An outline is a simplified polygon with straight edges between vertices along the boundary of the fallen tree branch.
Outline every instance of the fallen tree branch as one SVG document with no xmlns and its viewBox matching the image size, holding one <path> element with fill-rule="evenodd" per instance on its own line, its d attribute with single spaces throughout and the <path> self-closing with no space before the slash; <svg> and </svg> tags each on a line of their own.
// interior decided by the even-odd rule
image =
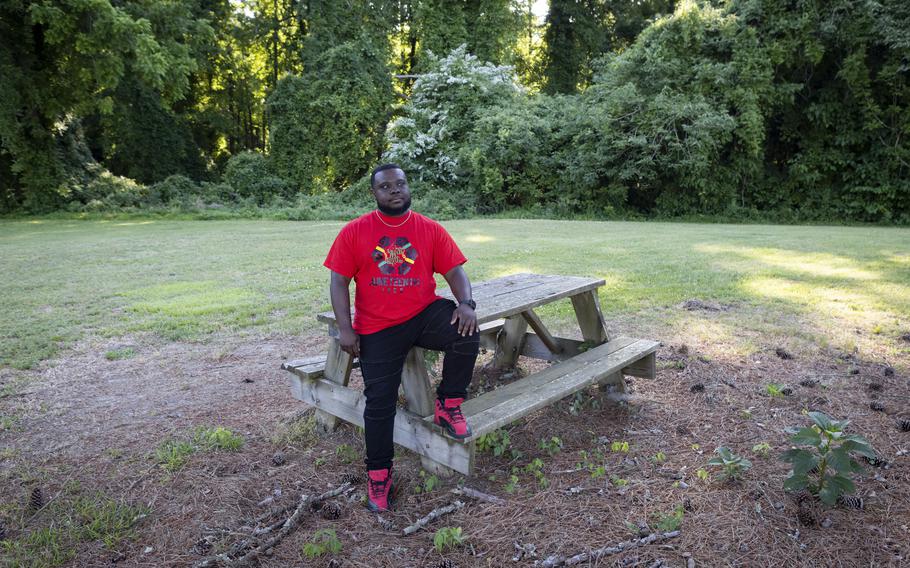
<svg viewBox="0 0 910 568">
<path fill-rule="evenodd" d="M 681 535 L 679 530 L 663 533 L 654 533 L 645 537 L 628 541 L 621 542 L 615 545 L 601 548 L 569 557 L 556 555 L 547 558 L 541 561 L 535 561 L 534 566 L 540 566 L 543 568 L 552 568 L 558 566 L 569 566 L 598 560 L 603 557 L 621 552 L 630 549 L 660 541 L 666 540 Z"/>
<path fill-rule="evenodd" d="M 485 493 L 475 489 L 466 486 L 464 487 L 452 489 L 451 492 L 460 495 L 464 495 L 478 500 L 500 505 L 506 504 L 505 500 L 499 497 Z"/>
<path fill-rule="evenodd" d="M 455 502 L 449 505 L 435 509 L 427 515 L 413 524 L 403 529 L 403 534 L 406 536 L 411 534 L 419 530 L 437 518 L 460 509 L 464 506 L 463 502 L 456 500 Z"/>
<path fill-rule="evenodd" d="M 254 534 L 267 534 L 280 528 L 279 532 L 271 538 L 261 543 L 254 539 L 246 543 L 240 550 L 253 547 L 245 555 L 235 558 L 230 558 L 226 553 L 208 557 L 194 564 L 194 568 L 209 568 L 220 564 L 232 568 L 248 566 L 261 555 L 274 547 L 299 526 L 305 513 L 311 510 L 312 505 L 354 489 L 349 482 L 339 487 L 315 497 L 302 495 L 292 515 L 285 520 L 274 524 L 264 529 L 255 529 Z M 286 510 L 294 506 L 290 505 Z"/>
</svg>

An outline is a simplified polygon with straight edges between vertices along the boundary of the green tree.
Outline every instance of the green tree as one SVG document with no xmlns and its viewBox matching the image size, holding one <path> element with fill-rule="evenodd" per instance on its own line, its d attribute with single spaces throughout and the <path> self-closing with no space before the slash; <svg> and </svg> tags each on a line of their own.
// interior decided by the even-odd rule
<svg viewBox="0 0 910 568">
<path fill-rule="evenodd" d="M 359 40 L 342 44 L 330 49 L 314 60 L 314 64 L 301 76 L 288 76 L 282 79 L 268 101 L 269 112 L 272 118 L 271 141 L 271 158 L 278 174 L 306 193 L 318 193 L 345 188 L 364 175 L 381 153 L 386 125 L 390 117 L 393 98 L 390 70 L 386 64 L 388 53 L 384 46 L 378 47 L 366 36 Z"/>
<path fill-rule="evenodd" d="M 189 88 L 189 76 L 195 68 L 191 42 L 204 42 L 211 39 L 211 30 L 206 21 L 189 17 L 190 11 L 178 5 L 167 19 L 166 26 L 156 27 L 151 20 L 141 15 L 144 7 L 137 2 L 126 2 L 113 5 L 107 0 L 84 2 L 73 0 L 63 2 L 3 0 L 0 4 L 0 142 L 7 158 L 0 162 L 10 168 L 0 176 L 14 182 L 1 188 L 0 203 L 6 208 L 23 206 L 32 210 L 58 206 L 68 193 L 71 181 L 90 175 L 83 160 L 90 159 L 87 151 L 74 151 L 73 143 L 79 143 L 78 119 L 94 111 L 110 113 L 114 106 L 112 95 L 127 70 L 170 102 L 180 99 Z"/>
</svg>

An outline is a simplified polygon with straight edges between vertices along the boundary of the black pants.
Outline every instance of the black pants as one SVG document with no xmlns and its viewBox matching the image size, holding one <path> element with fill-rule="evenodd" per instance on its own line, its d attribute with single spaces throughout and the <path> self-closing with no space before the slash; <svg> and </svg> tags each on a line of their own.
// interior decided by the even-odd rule
<svg viewBox="0 0 910 568">
<path fill-rule="evenodd" d="M 465 398 L 479 349 L 479 333 L 463 337 L 457 333 L 457 324 L 450 323 L 456 306 L 451 300 L 438 299 L 413 318 L 403 323 L 374 333 L 360 336 L 360 366 L 365 386 L 366 406 L 364 412 L 367 469 L 384 469 L 391 466 L 394 453 L 393 442 L 393 430 L 403 366 L 409 350 L 415 346 L 444 352 L 442 380 L 437 389 L 438 398 Z"/>
</svg>

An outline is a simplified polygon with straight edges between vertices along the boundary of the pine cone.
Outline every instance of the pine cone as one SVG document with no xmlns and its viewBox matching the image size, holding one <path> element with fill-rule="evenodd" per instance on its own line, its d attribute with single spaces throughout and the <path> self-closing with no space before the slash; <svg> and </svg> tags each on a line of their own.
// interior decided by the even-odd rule
<svg viewBox="0 0 910 568">
<path fill-rule="evenodd" d="M 816 524 L 816 520 L 815 516 L 811 510 L 807 507 L 800 507 L 800 508 L 797 514 L 797 517 L 801 525 L 808 527 L 814 526 Z"/>
<path fill-rule="evenodd" d="M 784 396 L 788 396 L 792 395 L 793 391 L 790 387 L 785 387 L 780 391 Z"/>
<path fill-rule="evenodd" d="M 857 509 L 864 509 L 864 503 L 863 499 L 857 496 L 851 495 L 842 495 L 837 498 L 837 503 L 846 508 Z"/>
<path fill-rule="evenodd" d="M 880 412 L 885 410 L 884 404 L 878 401 L 872 401 L 870 404 L 870 408 L 874 411 L 880 411 Z"/>
<path fill-rule="evenodd" d="M 870 465 L 874 467 L 883 467 L 888 464 L 887 460 L 881 458 L 876 456 L 874 457 L 863 456 L 864 461 L 865 461 Z"/>
<path fill-rule="evenodd" d="M 320 513 L 323 518 L 329 520 L 333 520 L 338 519 L 341 515 L 342 510 L 338 503 L 333 501 L 327 501 L 321 509 Z"/>
<path fill-rule="evenodd" d="M 29 508 L 34 511 L 41 509 L 45 503 L 43 493 L 40 487 L 35 487 L 31 492 L 29 498 Z"/>
<path fill-rule="evenodd" d="M 446 558 L 436 563 L 429 565 L 429 568 L 456 568 L 455 563 L 451 560 Z"/>
<path fill-rule="evenodd" d="M 202 555 L 206 555 L 210 552 L 212 548 L 212 544 L 208 537 L 199 540 L 195 543 L 193 549 L 197 554 Z"/>
<path fill-rule="evenodd" d="M 895 371 L 893 367 L 887 366 L 889 367 L 885 367 L 884 372 L 884 376 L 889 377 L 889 376 L 893 376 L 895 373 Z"/>
<path fill-rule="evenodd" d="M 0 523 L 0 541 L 2 541 L 6 539 L 7 532 L 4 524 L 1 520 Z"/>
<path fill-rule="evenodd" d="M 818 385 L 819 381 L 815 379 L 805 379 L 799 382 L 799 384 L 804 387 L 811 388 L 812 388 Z"/>
<path fill-rule="evenodd" d="M 880 383 L 872 382 L 874 383 L 869 383 L 867 386 L 868 390 L 876 392 L 879 392 L 883 390 L 883 385 Z"/>
<path fill-rule="evenodd" d="M 808 504 L 812 502 L 813 498 L 812 494 L 808 490 L 803 489 L 793 494 L 793 497 L 799 506 L 803 506 Z"/>
<path fill-rule="evenodd" d="M 355 485 L 365 482 L 362 473 L 356 472 L 347 472 L 341 475 L 341 483 L 349 483 Z"/>
<path fill-rule="evenodd" d="M 897 423 L 898 428 L 903 432 L 910 432 L 910 419 L 900 419 Z"/>
<path fill-rule="evenodd" d="M 703 392 L 705 390 L 705 386 L 701 383 L 696 383 L 690 387 L 690 392 L 695 393 Z"/>
<path fill-rule="evenodd" d="M 272 460 L 273 465 L 280 466 L 284 464 L 286 460 L 284 454 L 279 451 L 273 455 Z"/>
</svg>

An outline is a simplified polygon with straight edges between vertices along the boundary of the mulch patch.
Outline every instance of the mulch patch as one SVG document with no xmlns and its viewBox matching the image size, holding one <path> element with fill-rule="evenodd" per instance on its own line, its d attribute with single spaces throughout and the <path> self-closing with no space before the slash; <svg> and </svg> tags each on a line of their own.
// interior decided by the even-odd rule
<svg viewBox="0 0 910 568">
<path fill-rule="evenodd" d="M 256 528 L 256 519 L 277 507 L 292 507 L 304 495 L 319 495 L 350 481 L 356 488 L 309 512 L 298 528 L 258 562 L 260 566 L 436 566 L 447 559 L 453 566 L 531 565 L 552 555 L 572 555 L 666 530 L 681 513 L 680 536 L 605 557 L 597 565 L 639 566 L 738 565 L 899 565 L 909 552 L 906 526 L 910 517 L 910 435 L 899 431 L 903 420 L 910 424 L 908 381 L 899 369 L 886 374 L 881 363 L 827 353 L 784 358 L 771 346 L 746 358 L 723 358 L 707 351 L 710 347 L 667 337 L 658 353 L 657 379 L 628 379 L 623 397 L 591 388 L 509 426 L 511 449 L 500 456 L 478 452 L 476 476 L 444 478 L 428 493 L 418 457 L 401 449 L 395 465 L 400 495 L 394 511 L 378 517 L 363 508 L 362 432 L 348 425 L 308 440 L 278 443 L 275 432 L 309 417 L 311 411 L 292 398 L 286 379 L 278 368 L 282 359 L 315 354 L 324 349 L 323 338 L 270 337 L 199 344 L 160 343 L 148 338 L 130 338 L 136 357 L 107 362 L 105 341 L 87 342 L 63 358 L 28 374 L 24 395 L 0 400 L 0 412 L 20 414 L 19 430 L 0 432 L 6 457 L 0 465 L 0 526 L 12 540 L 54 521 L 46 513 L 24 514 L 33 488 L 41 486 L 42 500 L 97 491 L 121 502 L 147 506 L 151 514 L 136 525 L 136 538 L 111 547 L 82 542 L 72 566 L 190 566 L 209 555 L 231 550 Z M 850 432 L 867 436 L 885 464 L 868 468 L 856 481 L 862 508 L 800 503 L 781 489 L 788 467 L 776 457 L 789 447 L 787 429 L 809 425 L 805 410 L 820 410 L 834 417 L 851 419 Z M 223 426 L 245 437 L 240 452 L 196 452 L 181 470 L 168 474 L 151 457 L 161 441 L 201 426 Z M 753 467 L 737 482 L 723 482 L 707 463 L 720 445 L 752 460 Z M 302 550 L 319 529 L 333 529 L 343 547 L 341 554 L 308 560 Z M 546 363 L 521 359 L 517 375 L 478 371 L 472 388 L 489 390 L 542 368 Z M 458 498 L 467 505 L 407 537 L 401 529 Z M 462 528 L 466 544 L 439 554 L 433 546 L 434 531 L 447 526 Z M 505 504 L 488 503 L 453 493 L 462 484 L 505 500 Z M 563 449 L 551 456 L 539 444 L 556 436 Z M 767 383 L 788 385 L 790 396 L 769 396 Z M 526 467 L 535 458 L 542 460 L 542 481 Z M 752 451 L 760 442 L 771 446 L 768 458 Z M 710 471 L 711 479 L 701 480 L 696 471 Z M 355 370 L 352 386 L 361 382 Z"/>
</svg>

